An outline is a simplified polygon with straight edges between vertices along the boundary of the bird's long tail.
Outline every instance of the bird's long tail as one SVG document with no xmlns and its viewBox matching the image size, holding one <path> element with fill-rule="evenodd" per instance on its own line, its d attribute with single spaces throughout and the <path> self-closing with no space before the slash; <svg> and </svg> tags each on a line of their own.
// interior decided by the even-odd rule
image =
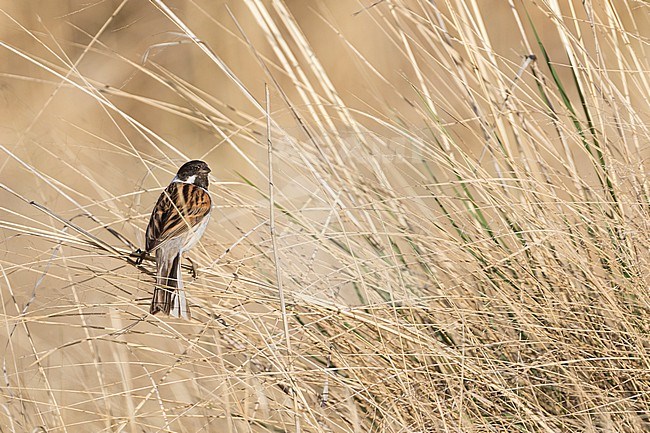
<svg viewBox="0 0 650 433">
<path fill-rule="evenodd" d="M 172 257 L 166 255 L 162 248 L 156 251 L 156 261 L 157 267 L 156 284 L 153 295 L 150 311 L 151 314 L 155 314 L 159 311 L 173 317 L 181 317 L 187 320 L 191 317 L 184 290 L 181 272 L 181 255 L 180 253 Z"/>
</svg>

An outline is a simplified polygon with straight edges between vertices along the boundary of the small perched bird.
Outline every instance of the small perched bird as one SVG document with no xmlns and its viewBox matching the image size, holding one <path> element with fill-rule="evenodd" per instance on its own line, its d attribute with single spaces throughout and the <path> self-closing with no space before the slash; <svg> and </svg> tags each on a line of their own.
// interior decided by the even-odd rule
<svg viewBox="0 0 650 433">
<path fill-rule="evenodd" d="M 156 275 L 156 283 L 150 308 L 151 315 L 159 312 L 176 317 L 191 318 L 190 311 L 183 288 L 181 269 L 182 254 L 192 248 L 199 240 L 203 234 L 209 221 L 211 210 L 211 200 L 208 190 L 208 175 L 211 170 L 205 162 L 193 159 L 182 166 L 170 184 L 160 196 L 152 212 L 146 232 L 145 254 L 155 252 L 157 270 Z"/>
</svg>

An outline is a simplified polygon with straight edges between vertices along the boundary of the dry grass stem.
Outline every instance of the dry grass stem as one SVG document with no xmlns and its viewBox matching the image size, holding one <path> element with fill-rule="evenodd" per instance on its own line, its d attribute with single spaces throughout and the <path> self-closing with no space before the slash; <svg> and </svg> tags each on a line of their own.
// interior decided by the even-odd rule
<svg viewBox="0 0 650 433">
<path fill-rule="evenodd" d="M 15 432 L 387 432 L 644 432 L 650 430 L 650 226 L 649 144 L 650 6 L 645 2 L 399 0 L 343 2 L 125 0 L 118 2 L 44 2 L 37 11 L 27 2 L 2 2 L 0 138 L 0 279 L 2 367 L 0 394 L 0 431 Z M 187 159 L 205 159 L 213 170 L 210 189 L 215 206 L 207 232 L 190 255 L 199 272 L 191 278 L 192 265 L 182 265 L 194 319 L 187 321 L 147 314 L 154 279 L 152 258 L 135 261 L 153 204 L 178 168 Z"/>
</svg>

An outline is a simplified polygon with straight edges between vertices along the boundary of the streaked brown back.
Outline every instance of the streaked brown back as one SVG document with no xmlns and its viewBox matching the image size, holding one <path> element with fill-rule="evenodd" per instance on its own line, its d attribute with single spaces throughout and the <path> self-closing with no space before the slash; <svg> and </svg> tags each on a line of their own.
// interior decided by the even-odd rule
<svg viewBox="0 0 650 433">
<path fill-rule="evenodd" d="M 168 240 L 177 237 L 198 224 L 210 212 L 211 206 L 210 195 L 203 189 L 193 184 L 174 182 L 169 185 L 161 195 L 153 210 L 146 232 L 146 251 L 151 252 Z"/>
</svg>

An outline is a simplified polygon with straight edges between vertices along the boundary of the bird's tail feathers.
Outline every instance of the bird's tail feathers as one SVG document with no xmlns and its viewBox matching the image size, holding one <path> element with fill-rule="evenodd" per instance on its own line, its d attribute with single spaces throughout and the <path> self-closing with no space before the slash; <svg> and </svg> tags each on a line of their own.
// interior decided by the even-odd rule
<svg viewBox="0 0 650 433">
<path fill-rule="evenodd" d="M 189 321 L 191 316 L 185 293 L 183 289 L 183 284 L 181 272 L 181 255 L 180 253 L 172 257 L 167 257 L 159 250 L 156 255 L 157 267 L 156 286 L 154 290 L 150 311 L 151 315 L 160 312 L 173 317 L 181 317 Z"/>
</svg>

